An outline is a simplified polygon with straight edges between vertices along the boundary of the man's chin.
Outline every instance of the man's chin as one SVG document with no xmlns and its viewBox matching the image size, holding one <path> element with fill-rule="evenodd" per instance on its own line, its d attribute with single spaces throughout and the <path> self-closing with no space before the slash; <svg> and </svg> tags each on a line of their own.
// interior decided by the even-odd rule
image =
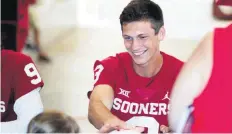
<svg viewBox="0 0 232 134">
<path fill-rule="evenodd" d="M 146 65 L 147 61 L 148 60 L 143 59 L 139 60 L 135 59 L 133 60 L 134 64 L 141 66 L 142 66 Z"/>
</svg>

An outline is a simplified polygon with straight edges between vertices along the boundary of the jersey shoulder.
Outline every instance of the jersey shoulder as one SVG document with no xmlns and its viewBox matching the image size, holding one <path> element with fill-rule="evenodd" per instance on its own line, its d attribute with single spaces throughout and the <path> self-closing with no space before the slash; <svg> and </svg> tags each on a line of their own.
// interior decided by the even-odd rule
<svg viewBox="0 0 232 134">
<path fill-rule="evenodd" d="M 162 75 L 163 73 L 162 78 L 163 76 L 166 80 L 168 77 L 168 79 L 171 85 L 172 84 L 175 82 L 175 81 L 181 70 L 183 66 L 184 62 L 178 59 L 173 56 L 166 54 L 162 52 L 162 54 L 164 58 L 163 68 L 162 71 L 163 69 L 162 73 L 163 71 Z"/>
<path fill-rule="evenodd" d="M 94 66 L 94 68 L 99 65 L 101 65 L 105 67 L 103 68 L 108 68 L 112 70 L 119 69 L 117 68 L 121 68 L 126 64 L 128 64 L 131 60 L 130 55 L 126 52 L 120 52 L 122 53 L 118 53 L 114 56 L 109 56 L 101 60 L 96 60 Z"/>
<path fill-rule="evenodd" d="M 14 73 L 15 72 L 22 72 L 20 71 L 24 70 L 25 66 L 29 64 L 33 64 L 35 67 L 33 60 L 28 56 L 22 53 L 13 51 L 11 50 L 1 50 L 2 69 L 5 70 L 11 70 L 10 72 Z"/>
<path fill-rule="evenodd" d="M 13 51 L 11 50 L 1 50 L 2 61 L 6 61 L 5 62 L 7 61 L 9 63 L 18 63 L 16 64 L 20 63 L 18 64 L 22 63 L 33 62 L 31 58 L 28 56 L 22 53 Z"/>
<path fill-rule="evenodd" d="M 167 64 L 167 68 L 168 66 L 170 70 L 170 67 L 174 69 L 175 70 L 180 70 L 182 67 L 184 63 L 184 62 L 171 55 L 167 54 L 163 52 L 160 53 L 163 55 L 165 64 Z"/>
</svg>

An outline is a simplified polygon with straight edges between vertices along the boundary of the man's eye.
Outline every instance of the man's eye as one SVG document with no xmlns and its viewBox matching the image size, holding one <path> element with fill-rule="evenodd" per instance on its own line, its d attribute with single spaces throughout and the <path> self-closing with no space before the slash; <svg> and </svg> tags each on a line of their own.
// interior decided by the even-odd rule
<svg viewBox="0 0 232 134">
<path fill-rule="evenodd" d="M 146 39 L 148 37 L 146 36 L 141 36 L 140 39 Z"/>
<path fill-rule="evenodd" d="M 130 37 L 124 37 L 125 40 L 132 40 L 132 38 Z"/>
</svg>

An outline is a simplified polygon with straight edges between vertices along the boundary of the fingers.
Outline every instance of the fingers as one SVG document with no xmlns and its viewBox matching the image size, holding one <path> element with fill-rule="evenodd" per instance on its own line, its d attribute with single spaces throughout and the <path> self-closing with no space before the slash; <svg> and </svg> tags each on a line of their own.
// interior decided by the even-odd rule
<svg viewBox="0 0 232 134">
<path fill-rule="evenodd" d="M 119 126 L 120 130 L 134 130 L 141 133 L 145 131 L 145 128 L 143 127 L 137 127 L 126 124 L 128 123 L 122 122 L 120 128 Z"/>
<path fill-rule="evenodd" d="M 123 122 L 119 122 L 116 124 L 107 124 L 103 125 L 99 131 L 97 132 L 100 133 L 107 133 L 111 132 L 115 130 L 119 131 L 122 130 L 134 130 L 141 133 L 146 129 L 143 127 L 137 127 L 131 126 L 122 121 Z"/>
<path fill-rule="evenodd" d="M 110 124 L 106 124 L 104 125 L 100 128 L 99 133 L 106 133 L 110 132 L 114 130 L 112 126 Z"/>
<path fill-rule="evenodd" d="M 121 122 L 123 123 L 111 124 L 106 124 L 101 127 L 99 131 L 99 133 L 108 133 L 112 131 L 117 130 L 118 131 L 123 129 L 126 130 L 130 129 L 129 126 L 128 127 L 125 123 Z"/>
<path fill-rule="evenodd" d="M 128 130 L 133 129 L 133 126 L 128 125 L 126 122 L 120 121 L 119 126 L 118 125 L 119 129 Z"/>
<path fill-rule="evenodd" d="M 166 133 L 170 132 L 170 131 L 169 127 L 165 126 L 166 125 L 162 125 L 160 126 L 160 130 L 162 133 Z"/>
</svg>

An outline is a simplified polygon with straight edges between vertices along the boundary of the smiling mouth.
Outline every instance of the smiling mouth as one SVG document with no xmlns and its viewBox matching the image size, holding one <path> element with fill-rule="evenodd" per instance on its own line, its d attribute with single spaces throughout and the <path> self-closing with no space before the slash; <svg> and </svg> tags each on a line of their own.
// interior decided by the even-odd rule
<svg viewBox="0 0 232 134">
<path fill-rule="evenodd" d="M 132 52 L 135 56 L 139 56 L 143 54 L 148 50 L 146 48 L 146 50 L 134 52 Z"/>
</svg>

